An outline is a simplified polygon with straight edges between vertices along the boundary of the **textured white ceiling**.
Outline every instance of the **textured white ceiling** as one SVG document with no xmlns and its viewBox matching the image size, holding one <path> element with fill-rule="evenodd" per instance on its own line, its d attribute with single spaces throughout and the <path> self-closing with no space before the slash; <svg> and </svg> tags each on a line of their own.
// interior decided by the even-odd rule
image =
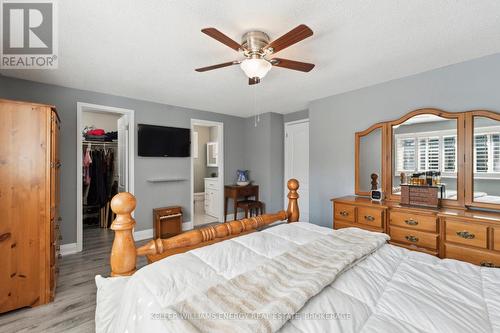
<svg viewBox="0 0 500 333">
<path fill-rule="evenodd" d="M 64 86 L 124 96 L 193 108 L 243 116 L 271 111 L 285 113 L 303 109 L 312 100 L 490 54 L 500 52 L 500 1 L 494 0 L 297 0 L 237 0 L 150 0 L 146 1 L 118 0 L 59 0 L 59 70 L 1 71 L 5 75 Z M 194 72 L 195 68 L 238 59 L 238 53 L 199 32 L 203 27 L 215 27 L 237 41 L 246 30 L 257 29 L 265 31 L 273 40 L 301 23 L 309 24 L 315 35 L 279 53 L 279 57 L 315 63 L 316 67 L 308 74 L 274 67 L 260 85 L 248 86 L 246 78 L 238 65 L 203 73 Z"/>
</svg>

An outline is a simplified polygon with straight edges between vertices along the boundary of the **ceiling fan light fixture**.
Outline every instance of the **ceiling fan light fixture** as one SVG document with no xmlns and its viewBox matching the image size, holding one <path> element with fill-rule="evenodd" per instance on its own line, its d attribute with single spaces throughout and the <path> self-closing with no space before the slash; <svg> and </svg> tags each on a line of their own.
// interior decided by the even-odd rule
<svg viewBox="0 0 500 333">
<path fill-rule="evenodd" d="M 266 75 L 272 67 L 272 64 L 268 61 L 264 59 L 260 58 L 252 58 L 250 59 L 246 59 L 241 62 L 240 66 L 248 78 L 253 78 L 257 77 L 261 79 L 266 76 Z"/>
</svg>

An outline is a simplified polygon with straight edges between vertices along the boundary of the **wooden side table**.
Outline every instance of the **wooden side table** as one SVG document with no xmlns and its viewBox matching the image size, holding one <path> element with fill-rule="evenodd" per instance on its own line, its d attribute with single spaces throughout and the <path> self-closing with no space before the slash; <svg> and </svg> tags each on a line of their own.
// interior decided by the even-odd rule
<svg viewBox="0 0 500 333">
<path fill-rule="evenodd" d="M 153 209 L 153 215 L 154 237 L 155 239 L 160 238 L 167 238 L 172 237 L 181 233 L 182 231 L 182 211 L 181 207 L 177 206 L 167 207 L 157 208 Z"/>
<path fill-rule="evenodd" d="M 224 222 L 226 221 L 228 206 L 229 197 L 233 200 L 234 220 L 236 220 L 237 216 L 237 202 L 238 198 L 243 198 L 247 199 L 250 197 L 254 197 L 256 201 L 259 201 L 259 186 L 257 185 L 237 186 L 239 185 L 225 185 L 224 190 Z"/>
</svg>

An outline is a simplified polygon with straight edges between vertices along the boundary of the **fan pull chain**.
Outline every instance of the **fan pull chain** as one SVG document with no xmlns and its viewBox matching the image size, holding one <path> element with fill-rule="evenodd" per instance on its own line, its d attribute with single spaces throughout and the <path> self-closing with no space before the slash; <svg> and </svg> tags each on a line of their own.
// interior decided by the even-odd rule
<svg viewBox="0 0 500 333">
<path fill-rule="evenodd" d="M 260 118 L 258 114 L 257 113 L 257 105 L 256 90 L 257 88 L 255 84 L 253 88 L 254 106 L 254 113 L 257 115 L 254 118 L 254 127 L 257 127 L 258 123 L 260 120 Z"/>
</svg>

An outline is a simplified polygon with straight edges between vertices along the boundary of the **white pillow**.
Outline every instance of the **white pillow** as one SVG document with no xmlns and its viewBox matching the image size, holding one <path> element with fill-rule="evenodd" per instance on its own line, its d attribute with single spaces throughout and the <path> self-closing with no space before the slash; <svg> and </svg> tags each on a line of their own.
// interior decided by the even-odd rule
<svg viewBox="0 0 500 333">
<path fill-rule="evenodd" d="M 115 277 L 105 278 L 100 275 L 96 275 L 95 280 L 97 288 L 95 323 L 96 332 L 99 333 L 109 332 L 113 319 L 119 308 L 119 305 L 127 282 L 130 277 Z"/>
</svg>

